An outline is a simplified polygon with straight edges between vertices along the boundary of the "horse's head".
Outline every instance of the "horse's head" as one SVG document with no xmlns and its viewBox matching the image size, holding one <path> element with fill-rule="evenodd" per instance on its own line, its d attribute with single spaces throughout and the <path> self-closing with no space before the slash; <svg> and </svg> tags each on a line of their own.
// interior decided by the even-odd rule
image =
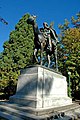
<svg viewBox="0 0 80 120">
<path fill-rule="evenodd" d="M 36 16 L 31 16 L 27 19 L 27 23 L 33 25 L 34 25 L 36 18 Z"/>
</svg>

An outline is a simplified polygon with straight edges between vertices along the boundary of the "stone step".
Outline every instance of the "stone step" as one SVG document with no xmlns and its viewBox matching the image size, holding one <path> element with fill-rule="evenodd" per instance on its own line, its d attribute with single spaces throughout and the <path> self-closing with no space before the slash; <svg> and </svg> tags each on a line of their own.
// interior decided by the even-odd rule
<svg viewBox="0 0 80 120">
<path fill-rule="evenodd" d="M 0 106 L 1 105 L 13 108 L 14 109 L 15 109 L 28 112 L 29 113 L 30 111 L 30 113 L 39 115 L 44 114 L 56 112 L 58 111 L 58 113 L 61 112 L 66 112 L 66 113 L 71 110 L 74 109 L 78 109 L 80 107 L 79 104 L 74 103 L 70 105 L 60 107 L 52 108 L 45 108 L 47 109 L 43 108 L 38 108 L 38 109 L 30 107 L 24 106 L 19 104 L 15 104 L 7 102 L 0 102 Z"/>
<path fill-rule="evenodd" d="M 34 120 L 34 119 L 37 120 L 39 119 L 40 120 L 44 119 L 50 116 L 47 115 L 37 116 L 33 114 L 29 113 L 19 110 L 12 108 L 8 106 L 2 105 L 0 105 L 0 110 L 2 114 L 4 113 L 5 114 L 9 114 L 7 115 L 13 116 L 14 114 L 15 117 L 19 117 L 20 119 L 24 119 L 29 120 L 31 119 L 29 118 L 33 118 L 31 120 Z M 18 120 L 16 119 L 10 119 L 13 120 Z M 3 117 L 1 114 L 0 116 Z M 6 118 L 5 115 L 4 117 Z"/>
<path fill-rule="evenodd" d="M 4 118 L 2 119 L 11 120 L 24 120 L 22 119 L 21 118 L 10 114 L 6 112 L 0 111 L 0 117 Z"/>
<path fill-rule="evenodd" d="M 51 120 L 49 119 L 54 120 L 71 120 L 71 117 L 65 115 L 64 117 L 60 117 L 56 115 L 55 117 L 45 116 L 38 116 L 36 117 L 31 115 L 26 117 L 27 116 L 23 117 L 21 115 L 19 116 L 18 114 L 18 117 L 13 115 L 11 115 L 15 113 L 10 114 L 8 111 L 8 113 L 6 112 L 0 112 L 0 116 L 4 118 L 6 118 L 6 120 Z M 28 113 L 28 115 L 29 115 L 29 114 Z"/>
<path fill-rule="evenodd" d="M 0 112 L 0 116 L 7 119 L 8 120 L 49 120 L 47 119 L 51 120 L 49 119 L 53 120 L 57 119 L 55 120 L 71 120 L 71 117 L 68 116 L 60 117 L 56 115 L 54 118 L 49 116 L 47 116 L 41 117 L 43 116 L 39 117 L 41 116 L 37 117 L 34 117 L 30 115 L 30 119 L 27 115 L 27 118 L 26 116 L 22 118 L 21 117 L 20 119 L 21 115 L 19 116 L 18 114 L 19 117 L 11 115 L 10 113 L 4 112 Z"/>
<path fill-rule="evenodd" d="M 75 111 L 74 110 L 79 108 L 78 112 L 80 110 L 80 106 L 78 104 L 74 104 L 70 105 L 57 108 L 47 109 L 45 110 L 44 108 L 43 110 L 39 109 L 34 109 L 29 107 L 18 105 L 20 104 L 13 104 L 5 102 L 1 102 L 0 105 L 0 111 L 3 113 L 5 113 L 16 116 L 17 117 L 21 117 L 19 118 L 24 119 L 28 118 L 28 119 L 32 118 L 36 120 L 39 119 L 39 120 L 42 119 L 49 118 L 49 117 L 61 114 L 62 112 L 66 112 L 64 113 L 68 116 L 73 116 L 73 112 L 72 114 L 71 111 Z"/>
</svg>

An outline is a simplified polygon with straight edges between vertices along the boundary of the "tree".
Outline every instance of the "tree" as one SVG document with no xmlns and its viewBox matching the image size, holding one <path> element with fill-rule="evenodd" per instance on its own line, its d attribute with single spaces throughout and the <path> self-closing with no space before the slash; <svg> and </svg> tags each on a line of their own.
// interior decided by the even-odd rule
<svg viewBox="0 0 80 120">
<path fill-rule="evenodd" d="M 74 26 L 74 27 L 79 28 L 80 28 L 80 12 L 76 14 L 77 18 L 74 18 L 74 16 L 71 17 L 71 21 Z"/>
<path fill-rule="evenodd" d="M 60 52 L 59 57 L 59 67 L 61 72 L 68 77 L 68 74 L 67 74 L 69 70 L 71 73 L 71 82 L 72 92 L 74 96 L 77 90 L 78 92 L 80 89 L 80 80 L 79 82 L 80 78 L 80 27 L 78 26 L 77 25 L 77 24 L 71 28 L 69 27 L 69 23 L 68 21 L 64 21 L 67 22 L 62 25 L 59 25 L 59 27 L 61 31 L 60 37 L 61 43 L 61 45 L 59 45 L 59 52 L 60 50 L 59 54 Z M 77 17 L 79 18 L 75 20 L 79 22 L 80 18 L 80 16 Z M 72 17 L 71 20 L 72 25 L 74 23 Z"/>
<path fill-rule="evenodd" d="M 27 14 L 23 16 L 16 25 L 14 30 L 10 33 L 9 40 L 7 41 L 3 44 L 4 50 L 1 54 L 0 57 L 0 89 L 4 88 L 2 87 L 7 87 L 7 86 L 9 83 L 9 81 L 13 81 L 14 85 L 16 85 L 17 80 L 20 73 L 20 70 L 28 65 L 31 65 L 32 63 L 33 46 L 33 31 L 32 26 L 28 25 L 26 21 L 27 21 L 27 20 L 30 15 L 28 14 Z"/>
</svg>

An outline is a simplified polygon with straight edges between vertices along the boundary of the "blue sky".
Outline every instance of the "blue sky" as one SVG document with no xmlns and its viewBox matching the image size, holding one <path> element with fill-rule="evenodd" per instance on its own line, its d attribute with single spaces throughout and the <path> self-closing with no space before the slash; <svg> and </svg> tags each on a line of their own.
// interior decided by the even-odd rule
<svg viewBox="0 0 80 120">
<path fill-rule="evenodd" d="M 54 21 L 54 27 L 57 33 L 59 33 L 58 25 L 64 23 L 64 19 L 66 19 L 66 18 L 70 21 L 71 16 L 75 16 L 80 10 L 80 0 L 0 0 L 0 16 L 6 20 L 9 24 L 7 26 L 0 22 L 0 52 L 4 51 L 3 50 L 3 43 L 7 40 L 9 39 L 9 35 L 11 31 L 15 29 L 15 26 L 23 15 L 27 13 L 28 13 L 32 14 L 37 15 L 37 22 L 40 28 L 41 27 L 42 27 L 43 22 L 46 21 L 49 25 L 50 23 L 50 22 Z"/>
</svg>

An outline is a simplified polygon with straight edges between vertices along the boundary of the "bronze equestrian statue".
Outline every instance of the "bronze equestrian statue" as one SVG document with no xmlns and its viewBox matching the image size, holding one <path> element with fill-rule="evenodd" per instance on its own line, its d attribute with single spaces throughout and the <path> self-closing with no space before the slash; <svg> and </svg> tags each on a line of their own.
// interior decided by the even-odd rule
<svg viewBox="0 0 80 120">
<path fill-rule="evenodd" d="M 50 67 L 51 59 L 50 58 L 53 53 L 54 57 L 55 65 L 57 71 L 58 71 L 57 58 L 57 44 L 56 46 L 58 39 L 55 29 L 54 31 L 54 28 L 53 30 L 51 26 L 50 28 L 46 22 L 43 23 L 44 28 L 42 28 L 38 29 L 38 26 L 36 22 L 36 16 L 31 16 L 27 19 L 27 23 L 32 25 L 33 26 L 34 36 L 34 55 L 33 55 L 35 60 L 38 62 L 39 62 L 38 60 L 38 56 L 37 56 L 39 49 L 40 51 L 40 55 L 41 53 L 40 58 L 40 63 L 42 66 L 43 62 L 43 59 L 42 61 L 43 57 L 43 52 L 46 51 L 46 55 L 48 60 L 48 67 Z"/>
</svg>

